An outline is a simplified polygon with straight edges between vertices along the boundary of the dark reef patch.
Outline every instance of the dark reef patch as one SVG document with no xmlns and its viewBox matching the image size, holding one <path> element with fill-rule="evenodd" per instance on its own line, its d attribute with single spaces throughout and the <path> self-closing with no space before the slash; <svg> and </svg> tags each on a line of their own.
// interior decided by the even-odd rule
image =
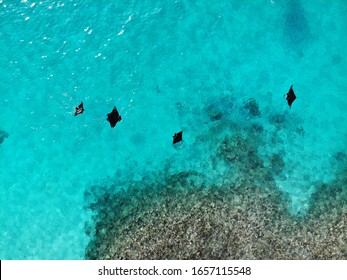
<svg viewBox="0 0 347 280">
<path fill-rule="evenodd" d="M 286 118 L 285 114 L 274 114 L 269 117 L 269 122 L 272 124 L 277 125 L 275 126 L 280 126 L 285 122 Z"/>
<path fill-rule="evenodd" d="M 9 135 L 6 131 L 0 130 L 0 144 L 3 143 L 4 139 L 9 137 Z"/>
<path fill-rule="evenodd" d="M 244 107 L 248 112 L 250 116 L 255 117 L 260 117 L 261 115 L 261 114 L 258 103 L 254 98 L 250 98 L 244 105 Z"/>
<path fill-rule="evenodd" d="M 254 133 L 259 134 L 263 132 L 264 131 L 264 127 L 262 125 L 254 123 L 254 124 L 251 125 L 250 129 L 250 133 Z"/>
<path fill-rule="evenodd" d="M 235 104 L 233 100 L 233 99 L 228 96 L 224 97 L 223 97 L 219 100 L 211 102 L 211 104 L 207 105 L 205 109 L 207 114 L 207 115 L 211 121 L 216 121 L 220 120 L 224 117 L 223 116 L 231 114 L 236 105 Z"/>
<path fill-rule="evenodd" d="M 284 26 L 283 33 L 284 31 L 285 44 L 294 50 L 299 56 L 303 56 L 305 48 L 310 37 L 310 28 L 307 20 L 306 13 L 302 4 L 300 0 L 288 0 L 287 10 L 284 16 Z"/>
<path fill-rule="evenodd" d="M 267 186 L 275 189 L 275 182 L 270 169 L 265 166 L 263 160 L 258 153 L 258 147 L 262 142 L 262 137 L 256 137 L 252 134 L 243 134 L 239 133 L 232 136 L 225 137 L 218 147 L 216 157 L 226 162 L 228 166 L 232 169 L 238 183 L 236 184 L 250 184 L 254 186 Z"/>
<path fill-rule="evenodd" d="M 215 121 L 220 120 L 223 116 L 223 114 L 221 110 L 217 107 L 213 105 L 209 105 L 211 106 L 208 106 L 206 110 L 207 110 L 207 113 L 211 121 Z"/>
<path fill-rule="evenodd" d="M 333 156 L 333 158 L 339 162 L 344 162 L 346 160 L 347 156 L 345 152 L 340 151 L 340 152 L 335 153 Z"/>
<path fill-rule="evenodd" d="M 347 259 L 346 224 L 347 220 L 346 197 L 346 183 L 328 186 L 321 186 L 314 196 L 312 204 L 307 215 L 303 217 L 292 217 L 287 210 L 289 199 L 277 188 L 247 186 L 244 181 L 234 185 L 212 186 L 196 185 L 196 178 L 203 175 L 186 172 L 169 176 L 160 184 L 149 184 L 145 182 L 128 190 L 112 194 L 108 192 L 92 195 L 95 200 L 90 205 L 90 209 L 96 212 L 94 229 L 90 232 L 92 239 L 86 251 L 86 259 Z"/>
<path fill-rule="evenodd" d="M 285 164 L 283 158 L 278 154 L 273 154 L 270 158 L 270 163 L 272 172 L 276 175 L 280 175 L 282 172 L 285 166 Z"/>
</svg>

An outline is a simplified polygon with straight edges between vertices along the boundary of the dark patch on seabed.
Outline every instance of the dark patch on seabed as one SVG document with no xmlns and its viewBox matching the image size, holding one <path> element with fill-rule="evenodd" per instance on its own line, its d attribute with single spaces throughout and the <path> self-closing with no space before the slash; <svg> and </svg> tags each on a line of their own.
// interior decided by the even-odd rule
<svg viewBox="0 0 347 280">
<path fill-rule="evenodd" d="M 141 181 L 124 181 L 105 186 L 95 186 L 85 192 L 86 206 L 95 213 L 93 224 L 86 227 L 91 240 L 86 250 L 86 259 L 347 259 L 347 253 L 347 203 L 347 170 L 343 153 L 336 154 L 342 169 L 331 184 L 316 183 L 316 191 L 312 197 L 310 207 L 305 215 L 294 215 L 289 212 L 290 199 L 276 186 L 275 177 L 280 175 L 285 167 L 283 153 L 279 152 L 268 155 L 267 161 L 259 155 L 258 148 L 262 145 L 265 131 L 257 122 L 260 114 L 266 115 L 265 111 L 261 112 L 255 99 L 242 104 L 239 109 L 253 117 L 247 127 L 225 119 L 224 109 L 218 106 L 205 110 L 208 119 L 212 111 L 209 128 L 205 135 L 219 134 L 212 137 L 211 148 L 215 155 L 210 157 L 212 166 L 224 163 L 227 167 L 223 174 L 216 174 L 224 179 L 222 184 L 207 184 L 208 180 L 207 175 L 192 171 L 170 174 L 168 167 L 154 174 L 149 174 Z M 291 125 L 281 115 L 263 116 L 271 124 L 279 130 Z M 224 125 L 229 133 L 218 133 L 217 125 Z M 203 134 L 199 139 L 207 139 Z"/>
<path fill-rule="evenodd" d="M 0 130 L 0 144 L 3 143 L 4 139 L 9 137 L 9 135 L 6 131 Z"/>
<path fill-rule="evenodd" d="M 284 23 L 284 28 L 285 44 L 294 50 L 298 55 L 303 56 L 304 50 L 306 46 L 306 43 L 310 36 L 310 30 L 305 11 L 300 0 L 288 0 L 287 4 L 287 10 L 284 17 L 285 22 Z"/>
</svg>

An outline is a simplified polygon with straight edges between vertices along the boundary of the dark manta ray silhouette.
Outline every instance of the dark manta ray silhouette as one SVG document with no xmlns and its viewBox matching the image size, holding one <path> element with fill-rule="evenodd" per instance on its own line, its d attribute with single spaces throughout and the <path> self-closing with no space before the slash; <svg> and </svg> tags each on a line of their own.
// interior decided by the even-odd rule
<svg viewBox="0 0 347 280">
<path fill-rule="evenodd" d="M 83 113 L 84 110 L 83 103 L 82 101 L 80 105 L 79 105 L 75 108 L 75 112 L 74 116 L 76 116 Z"/>
<path fill-rule="evenodd" d="M 286 99 L 290 108 L 291 108 L 292 103 L 293 103 L 296 98 L 296 96 L 293 89 L 293 85 L 292 85 L 289 90 L 289 91 L 286 95 Z"/>
<path fill-rule="evenodd" d="M 107 114 L 107 120 L 110 124 L 113 129 L 116 126 L 117 122 L 121 121 L 121 119 L 122 119 L 117 110 L 115 106 L 114 107 L 111 113 Z"/>
<path fill-rule="evenodd" d="M 182 141 L 182 137 L 183 131 L 181 131 L 179 132 L 174 134 L 173 137 L 173 144 L 175 144 L 181 141 Z"/>
</svg>

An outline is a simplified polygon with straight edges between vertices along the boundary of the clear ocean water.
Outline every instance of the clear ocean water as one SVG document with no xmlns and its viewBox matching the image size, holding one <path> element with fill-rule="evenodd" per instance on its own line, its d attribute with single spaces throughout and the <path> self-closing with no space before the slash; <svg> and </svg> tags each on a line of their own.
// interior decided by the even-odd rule
<svg viewBox="0 0 347 280">
<path fill-rule="evenodd" d="M 229 132 L 222 122 L 213 123 L 206 112 L 211 105 L 222 111 L 224 120 L 231 119 L 241 126 L 248 126 L 251 118 L 244 110 L 244 105 L 251 97 L 257 101 L 261 113 L 256 119 L 268 133 L 266 144 L 258 151 L 265 156 L 274 151 L 282 154 L 285 165 L 283 173 L 275 178 L 277 185 L 292 198 L 292 213 L 303 213 L 307 207 L 316 182 L 330 183 L 341 167 L 338 162 L 347 151 L 347 47 L 347 0 L 318 0 L 314 1 L 286 0 L 219 1 L 195 0 L 93 1 L 89 0 L 31 1 L 0 0 L 0 162 L 0 259 L 83 259 L 88 239 L 84 227 L 92 214 L 85 208 L 84 193 L 90 186 L 109 182 L 114 179 L 141 180 L 147 173 L 161 169 L 170 162 L 167 172 L 193 170 L 205 173 L 208 179 L 214 182 L 222 181 L 223 166 L 211 164 L 211 148 L 215 136 L 203 134 L 212 124 L 220 131 Z M 113 130 L 106 120 L 106 114 L 111 112 L 116 105 L 123 119 Z M 298 97 L 290 110 L 284 96 L 292 84 Z M 178 145 L 172 146 L 172 134 L 184 130 L 184 141 Z M 74 117 L 74 109 L 83 100 L 85 108 L 84 114 Z M 271 122 L 276 115 L 280 120 Z M 286 118 L 285 126 L 281 118 Z"/>
</svg>

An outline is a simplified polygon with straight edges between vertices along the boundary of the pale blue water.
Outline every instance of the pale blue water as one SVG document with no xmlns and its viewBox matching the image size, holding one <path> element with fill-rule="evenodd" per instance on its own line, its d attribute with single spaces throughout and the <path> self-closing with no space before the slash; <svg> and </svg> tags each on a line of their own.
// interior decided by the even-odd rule
<svg viewBox="0 0 347 280">
<path fill-rule="evenodd" d="M 244 102 L 253 97 L 258 101 L 261 114 L 259 121 L 267 132 L 267 144 L 260 149 L 264 156 L 274 151 L 284 153 L 285 171 L 275 179 L 280 188 L 292 197 L 292 212 L 305 211 L 316 182 L 331 182 L 340 168 L 332 156 L 338 152 L 346 152 L 347 134 L 346 96 L 347 88 L 347 40 L 346 1 L 255 0 L 251 1 L 228 0 L 212 1 L 205 0 L 139 1 L 22 1 L 0 0 L 0 130 L 9 133 L 0 145 L 0 259 L 82 259 L 87 241 L 84 226 L 91 214 L 84 207 L 84 190 L 92 185 L 118 178 L 125 180 L 139 180 L 149 172 L 161 169 L 170 161 L 168 172 L 194 170 L 207 173 L 210 181 L 222 182 L 223 166 L 213 166 L 210 159 L 213 136 L 204 134 L 211 125 L 205 109 L 211 104 L 217 104 L 227 116 L 224 121 L 231 119 L 246 127 L 251 118 L 242 110 Z M 113 130 L 106 121 L 106 116 L 115 104 L 123 119 Z M 291 116 L 285 129 L 279 129 L 268 121 L 273 114 L 283 114 Z M 290 111 L 283 96 L 293 83 L 297 98 Z M 184 129 L 184 142 L 178 147 L 172 147 L 172 134 Z M 74 118 L 74 109 L 83 100 L 86 112 Z M 227 135 L 229 127 L 221 122 L 216 128 Z M 281 141 L 272 141 L 274 134 Z M 303 133 L 293 133 L 297 129 Z"/>
</svg>

